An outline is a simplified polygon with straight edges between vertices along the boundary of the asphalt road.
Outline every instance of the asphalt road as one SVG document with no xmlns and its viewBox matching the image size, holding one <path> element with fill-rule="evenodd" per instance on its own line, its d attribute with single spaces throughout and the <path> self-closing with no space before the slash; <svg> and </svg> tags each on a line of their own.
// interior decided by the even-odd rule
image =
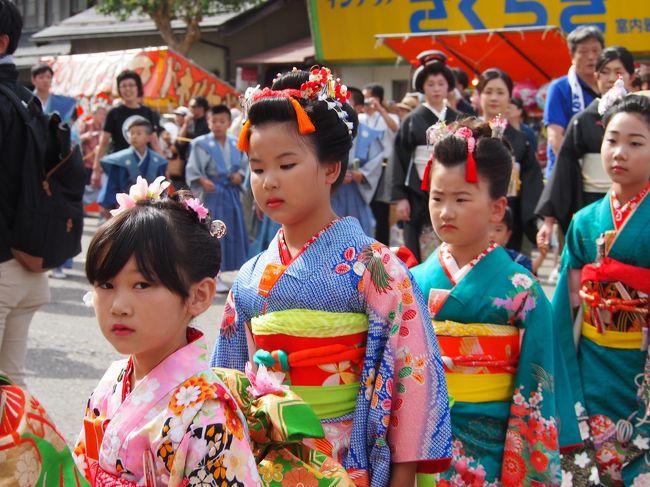
<svg viewBox="0 0 650 487">
<path fill-rule="evenodd" d="M 28 372 L 27 385 L 45 407 L 68 442 L 72 444 L 80 430 L 87 398 L 111 362 L 120 358 L 101 334 L 95 319 L 93 310 L 84 306 L 82 298 L 90 288 L 83 271 L 85 252 L 74 258 L 74 268 L 66 271 L 69 276 L 65 280 L 50 279 L 51 302 L 36 313 L 30 329 L 27 363 Z M 209 343 L 214 343 L 225 300 L 225 295 L 217 295 L 211 308 L 196 320 L 196 326 L 204 331 Z M 84 251 L 97 227 L 97 218 L 86 218 L 83 243 Z M 548 258 L 540 271 L 543 283 L 550 270 Z M 226 273 L 222 278 L 227 282 L 233 282 L 236 273 Z M 553 288 L 545 285 L 545 291 L 550 298 Z"/>
</svg>

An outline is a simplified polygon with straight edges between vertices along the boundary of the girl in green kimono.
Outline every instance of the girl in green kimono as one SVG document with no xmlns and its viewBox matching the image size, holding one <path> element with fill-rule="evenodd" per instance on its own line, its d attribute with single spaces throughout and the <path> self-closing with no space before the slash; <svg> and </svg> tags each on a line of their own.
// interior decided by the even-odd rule
<svg viewBox="0 0 650 487">
<path fill-rule="evenodd" d="M 614 184 L 605 197 L 576 213 L 569 227 L 562 262 L 562 273 L 553 300 L 555 322 L 559 328 L 575 396 L 575 406 L 587 451 L 564 458 L 565 479 L 575 485 L 586 485 L 583 479 L 591 477 L 591 482 L 609 486 L 650 486 L 650 361 L 648 357 L 648 339 L 650 275 L 650 101 L 642 96 L 628 95 L 604 115 L 605 131 L 601 152 L 604 169 Z"/>
<path fill-rule="evenodd" d="M 431 143 L 435 144 L 430 168 L 429 209 L 433 226 L 444 244 L 424 263 L 413 269 L 414 278 L 428 299 L 429 307 L 442 352 L 449 392 L 456 399 L 452 411 L 452 467 L 441 475 L 438 486 L 498 486 L 560 485 L 560 444 L 579 443 L 576 421 L 566 421 L 564 438 L 560 438 L 558 419 L 559 397 L 566 397 L 567 381 L 562 361 L 558 359 L 550 305 L 536 279 L 520 265 L 513 262 L 503 248 L 489 242 L 490 225 L 501 221 L 507 205 L 506 197 L 512 166 L 512 155 L 500 137 L 493 137 L 490 125 L 483 123 L 479 125 L 456 125 L 448 129 L 430 128 Z M 503 125 L 496 119 L 492 123 L 496 136 Z"/>
</svg>

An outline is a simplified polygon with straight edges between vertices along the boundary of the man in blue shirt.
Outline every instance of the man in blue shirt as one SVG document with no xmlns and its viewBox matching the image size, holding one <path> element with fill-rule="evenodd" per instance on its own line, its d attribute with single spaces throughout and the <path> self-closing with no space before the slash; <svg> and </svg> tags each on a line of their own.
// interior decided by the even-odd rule
<svg viewBox="0 0 650 487">
<path fill-rule="evenodd" d="M 572 59 L 572 65 L 567 75 L 552 81 L 549 87 L 544 113 L 544 124 L 547 129 L 548 143 L 547 147 L 548 163 L 546 167 L 546 177 L 550 177 L 556 154 L 558 153 L 564 138 L 564 132 L 571 118 L 585 108 L 598 95 L 595 74 L 597 60 L 604 46 L 604 38 L 602 33 L 597 27 L 590 25 L 582 25 L 571 32 L 566 39 Z"/>
</svg>

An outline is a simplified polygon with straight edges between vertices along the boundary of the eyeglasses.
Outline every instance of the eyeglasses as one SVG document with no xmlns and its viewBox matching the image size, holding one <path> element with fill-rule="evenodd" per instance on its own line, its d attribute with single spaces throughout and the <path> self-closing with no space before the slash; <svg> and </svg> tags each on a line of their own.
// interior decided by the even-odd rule
<svg viewBox="0 0 650 487">
<path fill-rule="evenodd" d="M 122 82 L 124 83 L 120 83 L 119 87 L 122 88 L 137 88 L 138 84 L 134 82 L 130 83 L 126 83 Z"/>
</svg>

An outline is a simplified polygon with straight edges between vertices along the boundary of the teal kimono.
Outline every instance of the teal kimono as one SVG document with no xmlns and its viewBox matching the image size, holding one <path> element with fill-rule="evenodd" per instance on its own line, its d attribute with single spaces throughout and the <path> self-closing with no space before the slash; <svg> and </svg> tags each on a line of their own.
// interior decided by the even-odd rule
<svg viewBox="0 0 650 487">
<path fill-rule="evenodd" d="M 472 486 L 497 486 L 559 485 L 561 480 L 560 447 L 580 442 L 575 417 L 572 424 L 567 421 L 560 436 L 558 420 L 560 408 L 572 408 L 571 402 L 563 403 L 559 400 L 565 396 L 568 380 L 556 347 L 555 331 L 551 323 L 551 307 L 541 287 L 532 274 L 513 261 L 502 247 L 492 246 L 462 269 L 458 269 L 447 246 L 443 244 L 427 261 L 412 270 L 416 282 L 425 294 L 442 351 L 450 396 L 455 397 L 452 411 L 452 467 L 442 474 L 437 485 Z"/>
<path fill-rule="evenodd" d="M 650 197 L 646 196 L 633 211 L 617 233 L 614 228 L 609 192 L 604 198 L 584 208 L 575 214 L 567 232 L 566 244 L 562 259 L 562 271 L 553 300 L 554 318 L 560 332 L 561 345 L 564 349 L 581 430 L 589 455 L 576 460 L 570 458 L 562 464 L 575 483 L 581 477 L 591 477 L 591 483 L 600 481 L 603 485 L 650 485 L 650 430 L 648 419 L 650 412 L 649 394 L 650 366 L 647 351 L 648 295 L 650 288 Z M 581 289 L 582 307 L 572 313 L 569 298 L 569 275 L 571 269 L 582 269 Z M 646 309 L 641 313 L 598 307 L 594 295 L 616 300 L 623 296 L 638 309 Z M 593 279 L 596 274 L 612 275 L 611 268 L 622 268 L 618 278 Z M 601 235 L 605 254 L 598 258 L 597 241 Z"/>
</svg>

